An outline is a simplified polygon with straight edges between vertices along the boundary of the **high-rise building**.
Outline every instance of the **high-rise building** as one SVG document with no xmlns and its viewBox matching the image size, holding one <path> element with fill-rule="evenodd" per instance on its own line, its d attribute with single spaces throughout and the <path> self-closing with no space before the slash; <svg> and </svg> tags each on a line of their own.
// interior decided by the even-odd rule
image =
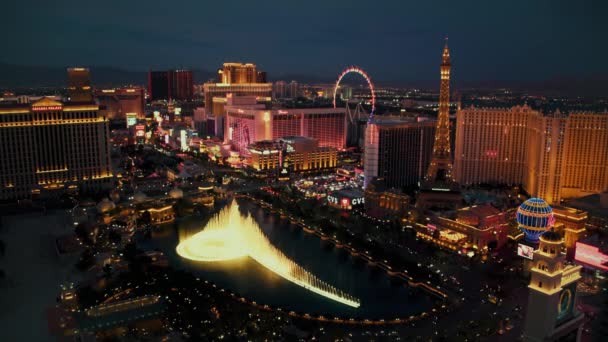
<svg viewBox="0 0 608 342">
<path fill-rule="evenodd" d="M 279 80 L 281 81 L 276 81 L 273 86 L 273 97 L 277 99 L 287 98 L 287 85 L 285 81 Z"/>
<path fill-rule="evenodd" d="M 528 126 L 529 130 L 528 140 L 526 145 L 527 161 L 525 165 L 525 172 L 523 182 L 523 188 L 534 196 L 543 198 L 549 203 L 560 203 L 560 197 L 562 170 L 562 162 L 564 145 L 565 117 L 557 113 L 553 115 L 545 116 L 539 114 L 532 115 Z"/>
<path fill-rule="evenodd" d="M 265 74 L 258 73 L 256 65 L 249 63 L 245 64 L 239 63 L 224 63 L 222 68 L 218 70 L 218 83 L 229 84 L 240 84 L 261 83 L 265 83 Z M 260 79 L 264 79 L 264 82 L 258 82 L 258 76 Z"/>
<path fill-rule="evenodd" d="M 227 94 L 231 94 L 234 96 L 256 96 L 260 102 L 270 102 L 272 98 L 272 84 L 266 82 L 266 76 L 265 72 L 258 72 L 256 65 L 249 63 L 245 64 L 239 63 L 224 63 L 223 68 L 218 70 L 218 83 L 204 83 L 203 88 L 206 114 L 215 121 L 217 127 L 212 130 L 215 134 L 222 135 L 224 130 L 223 121 L 225 114 L 224 108 L 227 102 Z"/>
<path fill-rule="evenodd" d="M 292 80 L 289 85 L 289 97 L 292 98 L 297 98 L 299 95 L 299 86 L 298 82 Z"/>
<path fill-rule="evenodd" d="M 536 342 L 545 341 L 580 341 L 581 327 L 584 322 L 584 315 L 577 310 L 577 283 L 580 278 L 581 265 L 567 265 L 563 251 L 563 238 L 554 231 L 549 231 L 541 235 L 539 247 L 533 254 L 530 284 L 526 318 L 524 328 L 524 341 Z"/>
<path fill-rule="evenodd" d="M 263 71 L 257 71 L 257 78 L 256 83 L 267 83 L 267 73 Z"/>
<path fill-rule="evenodd" d="M 116 119 L 125 119 L 129 116 L 138 119 L 145 119 L 144 107 L 145 103 L 145 93 L 143 88 L 139 87 L 125 87 L 121 88 L 99 89 L 95 91 L 95 96 L 100 106 L 100 114 L 111 120 Z"/>
<path fill-rule="evenodd" d="M 562 162 L 561 192 L 559 197 L 570 198 L 582 196 L 592 193 L 598 193 L 608 191 L 608 113 L 594 114 L 577 112 L 570 114 L 566 120 Z"/>
<path fill-rule="evenodd" d="M 225 130 L 225 110 L 224 108 L 227 104 L 227 95 L 231 93 L 233 97 L 250 96 L 255 96 L 258 102 L 271 102 L 273 93 L 273 88 L 272 83 L 258 83 L 258 81 L 265 79 L 265 76 L 259 72 L 254 64 L 228 63 L 224 63 L 223 68 L 218 71 L 218 79 L 219 83 L 205 83 L 203 86 L 204 91 L 205 111 L 209 121 L 213 121 L 213 125 L 207 125 L 207 134 L 212 134 L 222 136 Z"/>
<path fill-rule="evenodd" d="M 168 71 L 148 71 L 148 93 L 152 101 L 160 100 L 169 100 L 192 101 L 194 89 L 192 71 L 186 70 L 170 70 Z"/>
<path fill-rule="evenodd" d="M 169 76 L 167 71 L 148 71 L 148 93 L 149 97 L 152 101 L 161 100 L 168 100 L 170 91 Z"/>
<path fill-rule="evenodd" d="M 608 114 L 579 113 L 563 114 L 558 111 L 547 116 L 526 106 L 517 106 L 510 108 L 464 108 L 457 113 L 455 164 L 455 179 L 462 184 L 469 185 L 484 183 L 494 183 L 511 185 L 522 184 L 524 189 L 533 196 L 544 198 L 548 203 L 557 204 L 564 199 L 599 193 L 608 189 Z"/>
<path fill-rule="evenodd" d="M 0 106 L 0 199 L 15 199 L 28 198 L 34 195 L 51 195 L 71 190 L 95 191 L 110 187 L 113 179 L 110 161 L 108 119 L 99 115 L 98 106 L 93 103 L 61 102 L 48 98 L 43 98 L 30 104 L 8 104 Z"/>
<path fill-rule="evenodd" d="M 461 184 L 467 185 L 483 183 L 496 183 L 510 185 L 521 184 L 524 175 L 526 162 L 526 143 L 528 135 L 528 123 L 533 109 L 526 106 L 517 106 L 508 110 L 497 108 L 468 108 L 457 112 L 455 153 L 454 162 L 454 172 L 456 180 Z"/>
<path fill-rule="evenodd" d="M 90 80 L 90 73 L 88 68 L 75 67 L 67 69 L 68 75 L 68 92 L 70 101 L 75 102 L 89 102 L 93 101 L 92 90 Z"/>
<path fill-rule="evenodd" d="M 450 87 L 450 80 L 451 62 L 447 39 L 446 39 L 442 57 L 442 62 L 440 66 L 440 79 L 441 77 L 440 89 L 439 108 L 431 161 L 424 180 L 421 186 L 422 191 L 420 193 L 417 204 L 420 207 L 436 206 L 449 207 L 457 206 L 461 198 L 459 186 L 454 180 L 452 172 L 451 135 L 449 113 Z"/>
<path fill-rule="evenodd" d="M 270 102 L 272 95 L 272 84 L 268 83 L 236 84 L 222 84 L 206 83 L 204 86 L 205 108 L 207 115 L 224 116 L 225 114 L 224 108 L 227 102 L 227 94 L 231 94 L 236 97 L 247 96 L 255 96 L 259 102 Z"/>
<path fill-rule="evenodd" d="M 193 84 L 193 76 L 192 71 L 186 70 L 173 70 L 169 71 L 170 79 L 170 89 L 171 91 L 169 95 L 170 99 L 184 101 L 191 101 L 193 98 L 193 93 L 194 89 Z"/>
<path fill-rule="evenodd" d="M 232 143 L 233 148 L 241 152 L 246 152 L 246 147 L 255 142 L 265 140 L 271 140 L 289 136 L 300 136 L 317 139 L 320 146 L 327 146 L 342 150 L 345 146 L 346 115 L 344 109 L 324 108 L 290 109 L 278 109 L 270 110 L 249 105 L 226 106 L 226 122 L 224 136 L 225 141 Z"/>
<path fill-rule="evenodd" d="M 375 180 L 382 181 L 387 188 L 400 188 L 418 185 L 423 179 L 426 171 L 429 166 L 432 154 L 432 148 L 435 135 L 435 121 L 428 120 L 418 121 L 413 118 L 405 118 L 397 117 L 393 118 L 377 117 L 367 125 L 365 140 L 364 167 L 365 183 L 368 184 Z"/>
</svg>

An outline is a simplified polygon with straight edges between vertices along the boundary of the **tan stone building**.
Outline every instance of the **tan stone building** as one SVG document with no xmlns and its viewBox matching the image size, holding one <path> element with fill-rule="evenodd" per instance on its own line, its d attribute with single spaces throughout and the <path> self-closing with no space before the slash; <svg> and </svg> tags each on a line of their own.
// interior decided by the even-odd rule
<svg viewBox="0 0 608 342">
<path fill-rule="evenodd" d="M 93 103 L 64 103 L 48 98 L 43 98 L 32 103 L 21 103 L 0 105 L 0 199 L 14 199 L 29 198 L 36 194 L 49 195 L 71 190 L 97 191 L 111 186 L 113 178 L 110 161 L 108 119 L 99 114 L 97 105 Z"/>
<path fill-rule="evenodd" d="M 557 204 L 563 199 L 572 198 L 605 191 L 608 187 L 608 115 L 596 113 L 572 113 L 566 116 L 558 111 L 549 115 L 545 115 L 526 106 L 516 106 L 511 108 L 478 108 L 472 107 L 461 110 L 457 113 L 456 143 L 454 172 L 457 181 L 464 185 L 491 183 L 511 185 L 521 184 L 525 190 L 533 196 L 542 198 L 552 204 Z"/>
</svg>

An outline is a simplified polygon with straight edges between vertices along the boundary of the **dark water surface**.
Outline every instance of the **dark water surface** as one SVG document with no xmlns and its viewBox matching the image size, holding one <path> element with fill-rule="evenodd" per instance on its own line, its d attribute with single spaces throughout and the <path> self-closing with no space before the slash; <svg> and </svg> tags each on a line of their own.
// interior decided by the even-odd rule
<svg viewBox="0 0 608 342">
<path fill-rule="evenodd" d="M 220 286 L 256 302 L 298 312 L 324 315 L 328 317 L 383 319 L 405 318 L 431 309 L 435 299 L 422 290 L 411 288 L 402 282 L 390 277 L 381 269 L 374 267 L 325 241 L 312 234 L 307 234 L 295 225 L 247 200 L 237 200 L 242 213 L 251 213 L 272 243 L 288 257 L 325 282 L 358 298 L 361 302 L 361 307 L 355 308 L 336 302 L 307 290 L 280 277 L 249 258 L 213 263 L 195 262 L 181 258 L 175 252 L 180 232 L 194 233 L 203 229 L 203 222 L 198 217 L 188 217 L 153 234 L 151 239 L 137 242 L 144 247 L 158 248 L 165 252 L 172 266 L 192 271 L 196 275 L 213 282 Z"/>
</svg>

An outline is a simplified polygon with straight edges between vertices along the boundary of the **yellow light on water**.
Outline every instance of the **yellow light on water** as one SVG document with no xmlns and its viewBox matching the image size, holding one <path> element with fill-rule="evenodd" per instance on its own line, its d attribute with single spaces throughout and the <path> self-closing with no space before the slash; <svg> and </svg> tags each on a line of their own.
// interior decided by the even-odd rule
<svg viewBox="0 0 608 342">
<path fill-rule="evenodd" d="M 354 307 L 360 307 L 360 300 L 322 281 L 288 258 L 281 251 L 271 244 L 259 225 L 250 215 L 242 215 L 239 211 L 237 203 L 234 201 L 211 219 L 203 230 L 191 236 L 180 236 L 180 242 L 176 248 L 177 252 L 181 257 L 191 260 L 204 262 L 226 261 L 248 256 L 273 272 L 286 279 L 313 292 L 338 302 Z"/>
</svg>

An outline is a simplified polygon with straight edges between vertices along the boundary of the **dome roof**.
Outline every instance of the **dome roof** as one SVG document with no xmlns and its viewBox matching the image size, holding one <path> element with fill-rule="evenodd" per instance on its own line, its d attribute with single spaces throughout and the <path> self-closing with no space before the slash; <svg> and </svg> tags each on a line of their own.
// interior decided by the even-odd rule
<svg viewBox="0 0 608 342">
<path fill-rule="evenodd" d="M 104 213 L 105 213 L 115 208 L 115 204 L 108 199 L 109 198 L 105 198 L 97 204 L 97 208 L 99 212 Z"/>
<path fill-rule="evenodd" d="M 183 191 L 177 187 L 176 187 L 169 191 L 169 195 L 171 198 L 178 199 L 183 197 Z"/>
<path fill-rule="evenodd" d="M 147 197 L 143 192 L 139 191 L 135 193 L 133 197 L 134 201 L 139 203 L 144 201 L 148 198 Z"/>
<path fill-rule="evenodd" d="M 562 241 L 562 236 L 552 228 L 550 230 L 544 233 L 541 237 L 541 239 L 547 241 L 558 242 Z"/>
</svg>

